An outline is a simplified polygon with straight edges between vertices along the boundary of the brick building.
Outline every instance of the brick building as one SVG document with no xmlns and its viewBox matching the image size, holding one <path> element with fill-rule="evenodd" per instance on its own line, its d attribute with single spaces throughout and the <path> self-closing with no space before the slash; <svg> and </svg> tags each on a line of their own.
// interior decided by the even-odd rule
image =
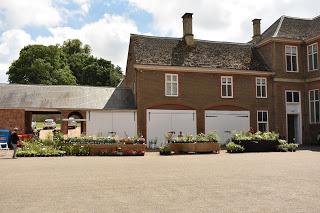
<svg viewBox="0 0 320 213">
<path fill-rule="evenodd" d="M 192 28 L 192 14 L 186 13 L 183 17 L 183 38 L 176 38 L 158 37 L 138 35 L 131 35 L 129 49 L 126 78 L 122 84 L 133 89 L 136 98 L 138 121 L 138 132 L 142 132 L 149 140 L 153 138 L 164 140 L 162 135 L 168 131 L 190 133 L 206 132 L 215 129 L 223 140 L 228 139 L 234 130 L 247 130 L 251 127 L 255 130 L 264 131 L 268 130 L 277 132 L 291 142 L 302 143 L 314 143 L 320 127 L 320 110 L 319 101 L 320 75 L 318 63 L 319 59 L 318 49 L 320 38 L 320 17 L 309 19 L 294 18 L 283 16 L 261 34 L 260 29 L 260 19 L 253 19 L 253 36 L 251 41 L 247 43 L 237 43 L 206 41 L 194 39 Z"/>
</svg>

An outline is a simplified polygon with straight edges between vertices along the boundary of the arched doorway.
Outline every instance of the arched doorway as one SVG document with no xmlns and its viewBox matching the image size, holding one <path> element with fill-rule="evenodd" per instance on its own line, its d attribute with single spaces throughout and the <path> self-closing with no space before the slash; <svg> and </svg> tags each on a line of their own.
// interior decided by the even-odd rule
<svg viewBox="0 0 320 213">
<path fill-rule="evenodd" d="M 85 134 L 85 124 L 84 117 L 81 112 L 75 111 L 74 111 L 68 114 L 68 135 L 75 136 L 80 136 L 81 134 Z"/>
</svg>

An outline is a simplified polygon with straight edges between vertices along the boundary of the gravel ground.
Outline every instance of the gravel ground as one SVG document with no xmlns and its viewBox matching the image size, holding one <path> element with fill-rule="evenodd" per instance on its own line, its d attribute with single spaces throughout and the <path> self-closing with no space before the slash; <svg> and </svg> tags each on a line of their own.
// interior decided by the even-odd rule
<svg viewBox="0 0 320 213">
<path fill-rule="evenodd" d="M 2 155 L 0 159 L 0 176 L 1 184 L 0 193 L 1 203 L 0 212 L 127 212 L 249 212 L 279 212 L 283 213 L 288 212 L 320 212 L 320 152 L 316 151 L 302 150 L 295 153 L 261 153 L 194 155 L 160 156 L 156 153 L 148 153 L 143 157 L 74 157 L 52 158 L 21 158 L 14 160 Z"/>
</svg>

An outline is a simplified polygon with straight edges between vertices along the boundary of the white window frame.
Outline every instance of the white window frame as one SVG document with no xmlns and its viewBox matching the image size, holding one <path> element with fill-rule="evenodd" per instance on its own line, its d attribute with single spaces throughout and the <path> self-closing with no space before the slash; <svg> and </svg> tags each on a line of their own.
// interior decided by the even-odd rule
<svg viewBox="0 0 320 213">
<path fill-rule="evenodd" d="M 318 43 L 317 42 L 312 44 L 311 44 L 307 46 L 307 57 L 308 69 L 309 73 L 311 71 L 315 71 L 319 69 L 318 66 L 319 68 L 319 64 L 318 51 L 319 53 L 318 48 L 319 50 L 318 45 Z M 315 54 L 317 55 L 317 59 L 318 59 L 317 61 L 318 63 L 316 68 L 314 63 L 313 56 L 312 58 L 312 65 L 314 69 L 310 69 L 309 62 L 310 62 L 309 59 L 310 61 L 309 56 L 312 55 L 312 56 Z M 313 45 L 314 46 L 318 47 L 317 48 L 317 50 L 315 53 L 314 51 Z M 309 55 L 309 50 L 311 47 L 311 52 Z"/>
<path fill-rule="evenodd" d="M 298 46 L 286 45 L 285 46 L 285 60 L 286 72 L 293 73 L 299 72 L 298 53 Z M 292 48 L 296 48 L 296 60 L 297 70 L 295 71 L 292 70 L 288 70 L 287 63 L 287 55 L 291 56 L 291 68 L 293 67 L 292 58 L 292 56 L 294 56 L 292 52 L 293 52 L 292 49 Z M 289 48 L 291 49 L 290 53 L 286 53 L 286 49 Z"/>
<path fill-rule="evenodd" d="M 221 98 L 233 98 L 233 76 L 221 76 Z M 223 96 L 223 85 L 227 86 L 226 87 L 226 93 L 227 95 L 225 96 Z M 228 93 L 228 89 L 227 89 L 230 84 L 231 86 L 231 95 L 229 94 L 227 94 Z M 223 79 L 225 78 L 226 79 L 226 83 L 223 83 Z M 231 79 L 231 83 L 228 83 L 228 79 Z"/>
<path fill-rule="evenodd" d="M 301 96 L 300 91 L 296 90 L 285 90 L 285 102 L 291 104 L 297 104 L 301 102 Z M 287 94 L 288 92 L 292 92 L 290 93 L 293 94 L 293 92 L 297 92 L 299 96 L 299 102 L 294 102 L 294 98 L 292 95 L 292 99 L 293 101 L 292 102 L 288 102 L 287 99 Z"/>
<path fill-rule="evenodd" d="M 266 132 L 269 131 L 269 118 L 268 111 L 266 110 L 257 110 L 257 131 L 261 131 L 259 130 L 259 126 L 260 122 L 262 124 L 266 124 Z M 259 121 L 259 115 L 260 111 L 262 114 L 262 120 L 263 118 L 263 113 L 266 113 L 267 117 L 267 121 Z"/>
<path fill-rule="evenodd" d="M 267 78 L 261 77 L 256 77 L 256 98 L 267 98 Z M 258 87 L 261 87 L 261 92 L 264 85 L 265 91 L 265 96 L 262 96 L 262 93 L 261 96 L 258 96 Z M 265 80 L 265 84 L 263 84 L 262 85 L 261 80 Z M 260 84 L 258 84 L 258 79 L 260 79 Z"/>
<path fill-rule="evenodd" d="M 320 93 L 319 89 L 312 89 L 314 90 L 309 90 L 309 120 L 310 124 L 319 124 L 320 122 Z M 316 111 L 316 105 L 317 101 L 319 104 L 319 109 L 318 107 L 319 113 L 319 117 L 317 122 Z M 313 116 L 314 121 L 312 121 L 311 112 L 311 110 L 314 106 L 314 118 Z M 314 100 L 311 100 L 311 92 L 314 92 Z M 318 93 L 318 100 L 315 99 L 315 94 L 316 90 Z"/>
<path fill-rule="evenodd" d="M 179 83 L 178 74 L 172 74 L 166 73 L 165 76 L 165 96 L 170 97 L 177 97 L 179 93 Z M 178 86 L 176 87 L 177 89 L 176 95 L 174 94 L 173 93 L 173 89 L 172 85 L 175 84 Z M 167 92 L 167 84 L 170 83 L 171 85 L 171 90 L 169 95 Z M 174 75 L 175 77 L 176 75 L 176 81 L 174 81 L 172 80 Z M 168 82 L 167 77 L 170 76 L 170 80 Z"/>
</svg>

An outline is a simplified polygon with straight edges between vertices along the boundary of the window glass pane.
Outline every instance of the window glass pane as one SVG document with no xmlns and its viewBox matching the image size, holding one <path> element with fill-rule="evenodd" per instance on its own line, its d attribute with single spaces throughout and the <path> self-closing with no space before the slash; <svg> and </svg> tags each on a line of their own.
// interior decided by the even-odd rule
<svg viewBox="0 0 320 213">
<path fill-rule="evenodd" d="M 294 101 L 295 102 L 299 102 L 299 93 L 297 92 L 293 92 L 294 99 L 293 97 Z"/>
<path fill-rule="evenodd" d="M 287 62 L 286 60 L 287 64 L 287 69 L 288 71 L 292 71 L 291 64 L 291 56 L 286 56 Z"/>
<path fill-rule="evenodd" d="M 313 62 L 314 64 L 313 69 L 318 69 L 318 54 L 314 54 L 313 57 Z"/>
<path fill-rule="evenodd" d="M 258 121 L 262 121 L 262 112 L 258 112 Z"/>
<path fill-rule="evenodd" d="M 232 94 L 232 89 L 231 85 L 226 86 L 228 87 L 228 96 L 230 96 L 231 98 Z"/>
<path fill-rule="evenodd" d="M 174 83 L 172 85 L 172 95 L 177 95 L 177 85 L 178 84 Z"/>
<path fill-rule="evenodd" d="M 292 93 L 291 92 L 287 92 L 286 95 L 287 102 L 292 102 Z"/>
<path fill-rule="evenodd" d="M 257 97 L 261 97 L 262 95 L 261 90 L 261 86 L 257 86 Z"/>
<path fill-rule="evenodd" d="M 287 54 L 291 54 L 291 47 L 287 46 L 286 45 L 285 52 Z"/>
<path fill-rule="evenodd" d="M 232 80 L 231 78 L 227 78 L 228 81 L 227 81 L 230 85 Z"/>
<path fill-rule="evenodd" d="M 308 59 L 309 57 L 309 70 L 313 70 L 314 69 L 313 66 L 313 59 L 312 55 L 309 55 Z"/>
<path fill-rule="evenodd" d="M 259 78 L 257 78 L 257 84 L 259 85 L 261 81 L 261 79 Z"/>
<path fill-rule="evenodd" d="M 312 48 L 313 50 L 312 46 L 308 46 L 308 54 L 312 54 Z"/>
<path fill-rule="evenodd" d="M 166 75 L 166 79 L 167 81 L 171 81 L 171 75 Z"/>
<path fill-rule="evenodd" d="M 166 93 L 167 95 L 171 95 L 171 83 L 166 83 Z"/>
<path fill-rule="evenodd" d="M 258 131 L 264 132 L 267 131 L 267 124 L 265 123 L 259 123 L 258 126 Z"/>
<path fill-rule="evenodd" d="M 262 92 L 261 96 L 264 97 L 266 97 L 266 87 L 264 86 L 261 87 Z"/>
<path fill-rule="evenodd" d="M 222 96 L 226 96 L 226 85 L 222 85 Z"/>
<path fill-rule="evenodd" d="M 314 119 L 315 113 L 315 106 L 314 102 L 310 103 L 311 105 L 311 109 L 309 110 L 311 110 L 310 114 L 311 118 L 310 119 L 311 123 L 314 123 L 315 121 L 315 117 Z"/>
<path fill-rule="evenodd" d="M 292 54 L 295 55 L 296 55 L 297 51 L 297 47 L 292 47 Z"/>
<path fill-rule="evenodd" d="M 292 71 L 297 71 L 297 57 L 296 56 L 292 56 Z"/>
<path fill-rule="evenodd" d="M 172 81 L 177 81 L 177 76 L 176 75 L 172 75 Z"/>
<path fill-rule="evenodd" d="M 310 91 L 310 99 L 311 101 L 315 99 L 315 91 Z"/>
<path fill-rule="evenodd" d="M 313 48 L 313 52 L 318 52 L 318 44 L 316 44 L 318 43 L 314 44 Z"/>
<path fill-rule="evenodd" d="M 222 78 L 222 83 L 226 83 L 226 78 Z"/>
<path fill-rule="evenodd" d="M 316 121 L 314 121 L 318 123 L 320 118 L 320 107 L 319 109 L 320 105 L 319 101 L 318 100 L 315 104 L 315 111 Z"/>
<path fill-rule="evenodd" d="M 264 86 L 266 83 L 266 79 L 261 79 L 261 82 Z"/>
<path fill-rule="evenodd" d="M 263 121 L 267 122 L 268 118 L 267 120 L 267 112 L 263 112 Z"/>
</svg>

